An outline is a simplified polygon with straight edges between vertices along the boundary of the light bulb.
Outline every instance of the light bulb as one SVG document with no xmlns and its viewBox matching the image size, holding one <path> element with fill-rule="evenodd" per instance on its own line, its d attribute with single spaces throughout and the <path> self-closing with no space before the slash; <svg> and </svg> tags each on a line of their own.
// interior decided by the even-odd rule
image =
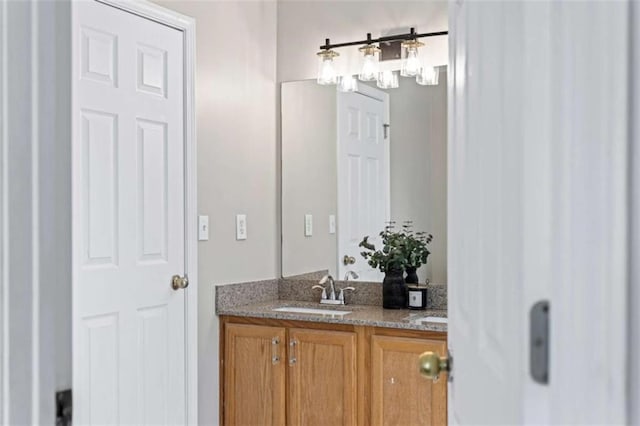
<svg viewBox="0 0 640 426">
<path fill-rule="evenodd" d="M 420 71 L 420 60 L 419 62 L 417 48 L 408 48 L 407 51 L 407 55 L 403 62 L 402 61 L 401 75 L 407 77 L 413 77 L 417 75 Z"/>
<path fill-rule="evenodd" d="M 341 92 L 354 92 L 358 90 L 358 86 L 357 79 L 350 75 L 345 75 L 340 78 L 337 86 L 337 90 Z"/>
<path fill-rule="evenodd" d="M 438 85 L 439 77 L 439 69 L 435 67 L 424 67 L 421 71 L 416 77 L 416 82 L 421 85 Z"/>
<path fill-rule="evenodd" d="M 401 75 L 405 77 L 414 77 L 418 75 L 421 71 L 422 65 L 418 56 L 418 48 L 424 44 L 415 40 L 411 40 L 402 43 L 403 47 L 405 47 L 406 53 L 405 57 L 402 61 L 401 68 Z"/>
<path fill-rule="evenodd" d="M 317 79 L 317 83 L 321 85 L 328 85 L 337 83 L 338 77 L 334 63 L 332 58 L 339 56 L 337 52 L 330 50 L 325 50 L 327 51 L 322 51 L 317 54 L 319 58 L 319 65 Z"/>
<path fill-rule="evenodd" d="M 378 73 L 378 61 L 375 55 L 379 50 L 378 48 L 372 45 L 367 45 L 359 49 L 361 51 L 364 53 L 364 57 L 361 71 L 358 77 L 360 81 L 372 81 L 376 80 Z"/>
<path fill-rule="evenodd" d="M 397 73 L 389 70 L 378 73 L 377 84 L 378 88 L 387 89 L 398 88 L 399 86 Z"/>
</svg>

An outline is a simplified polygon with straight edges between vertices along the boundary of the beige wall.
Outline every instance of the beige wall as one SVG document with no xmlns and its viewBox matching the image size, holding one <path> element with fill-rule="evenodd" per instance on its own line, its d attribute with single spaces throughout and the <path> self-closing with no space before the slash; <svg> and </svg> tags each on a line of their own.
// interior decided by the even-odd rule
<svg viewBox="0 0 640 426">
<path fill-rule="evenodd" d="M 405 32 L 412 26 L 422 33 L 448 30 L 448 4 L 446 0 L 405 1 L 401 0 L 377 1 L 317 1 L 279 0 L 278 8 L 278 81 L 289 81 L 315 78 L 317 71 L 317 58 L 315 54 L 328 36 L 335 43 L 364 39 L 369 31 L 375 37 L 391 33 Z M 432 65 L 446 65 L 448 61 L 448 50 L 447 37 L 436 37 L 422 40 L 427 45 L 421 51 L 426 61 Z M 335 61 L 340 71 L 352 73 L 358 73 L 361 56 L 356 47 L 339 49 L 340 57 Z"/>
<path fill-rule="evenodd" d="M 218 321 L 214 313 L 214 284 L 276 278 L 278 269 L 277 250 L 278 246 L 276 208 L 276 132 L 275 128 L 276 88 L 276 3 L 245 1 L 235 2 L 158 0 L 159 4 L 195 18 L 197 26 L 197 56 L 196 78 L 198 161 L 198 213 L 210 216 L 210 240 L 199 244 L 199 424 L 216 424 L 218 420 Z M 239 213 L 247 214 L 248 240 L 235 241 L 235 215 Z"/>
</svg>

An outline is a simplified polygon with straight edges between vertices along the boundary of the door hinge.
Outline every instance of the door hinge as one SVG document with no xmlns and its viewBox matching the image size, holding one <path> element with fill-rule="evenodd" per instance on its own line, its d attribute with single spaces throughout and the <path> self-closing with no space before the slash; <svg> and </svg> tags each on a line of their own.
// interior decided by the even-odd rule
<svg viewBox="0 0 640 426">
<path fill-rule="evenodd" d="M 383 131 L 384 139 L 386 139 L 388 138 L 388 134 L 390 126 L 390 124 L 383 124 Z"/>
<path fill-rule="evenodd" d="M 70 388 L 66 390 L 56 392 L 55 396 L 56 402 L 56 417 L 55 426 L 72 426 L 72 392 Z"/>
</svg>

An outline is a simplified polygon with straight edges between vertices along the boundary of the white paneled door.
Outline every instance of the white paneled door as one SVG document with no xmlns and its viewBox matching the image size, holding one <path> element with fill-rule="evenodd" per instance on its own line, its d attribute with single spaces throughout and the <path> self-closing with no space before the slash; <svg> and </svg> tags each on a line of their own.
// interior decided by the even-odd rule
<svg viewBox="0 0 640 426">
<path fill-rule="evenodd" d="M 449 3 L 449 24 L 448 271 L 448 344 L 453 360 L 452 380 L 449 384 L 449 423 L 462 425 L 571 424 L 626 424 L 626 357 L 628 236 L 628 83 L 628 72 L 629 2 L 529 2 L 456 0 Z M 548 350 L 544 351 L 544 336 L 530 312 L 538 301 L 549 301 Z"/>
<path fill-rule="evenodd" d="M 358 273 L 360 280 L 373 281 L 381 281 L 383 277 L 379 271 L 370 267 L 359 253 L 364 250 L 358 246 L 364 236 L 370 236 L 369 241 L 380 247 L 379 232 L 383 230 L 389 218 L 389 147 L 384 125 L 388 123 L 388 97 L 385 93 L 367 86 L 361 88 L 361 92 L 338 93 L 337 119 L 338 209 L 338 277 L 342 278 L 349 269 Z M 354 257 L 356 264 L 345 264 L 343 260 L 344 256 Z"/>
<path fill-rule="evenodd" d="M 183 275 L 185 270 L 184 79 L 183 32 L 97 1 L 74 2 L 73 53 L 73 193 L 74 271 L 73 294 L 73 368 L 74 424 L 186 424 L 185 291 L 172 289 L 172 275 Z"/>
</svg>

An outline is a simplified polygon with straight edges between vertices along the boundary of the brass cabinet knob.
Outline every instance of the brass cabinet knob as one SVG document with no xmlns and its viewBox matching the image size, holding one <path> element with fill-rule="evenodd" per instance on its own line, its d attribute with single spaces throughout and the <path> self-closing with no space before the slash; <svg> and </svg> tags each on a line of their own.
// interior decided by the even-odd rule
<svg viewBox="0 0 640 426">
<path fill-rule="evenodd" d="M 175 290 L 184 289 L 188 287 L 189 283 L 188 279 L 186 276 L 182 277 L 178 275 L 174 275 L 172 278 L 172 286 L 173 290 Z"/>
<path fill-rule="evenodd" d="M 437 381 L 441 373 L 448 373 L 450 370 L 450 362 L 448 357 L 441 357 L 437 354 L 433 352 L 428 351 L 423 353 L 419 356 L 419 368 L 420 372 L 424 377 Z"/>
<path fill-rule="evenodd" d="M 343 258 L 343 264 L 346 265 L 351 265 L 355 263 L 356 261 L 355 257 L 346 255 Z"/>
</svg>

